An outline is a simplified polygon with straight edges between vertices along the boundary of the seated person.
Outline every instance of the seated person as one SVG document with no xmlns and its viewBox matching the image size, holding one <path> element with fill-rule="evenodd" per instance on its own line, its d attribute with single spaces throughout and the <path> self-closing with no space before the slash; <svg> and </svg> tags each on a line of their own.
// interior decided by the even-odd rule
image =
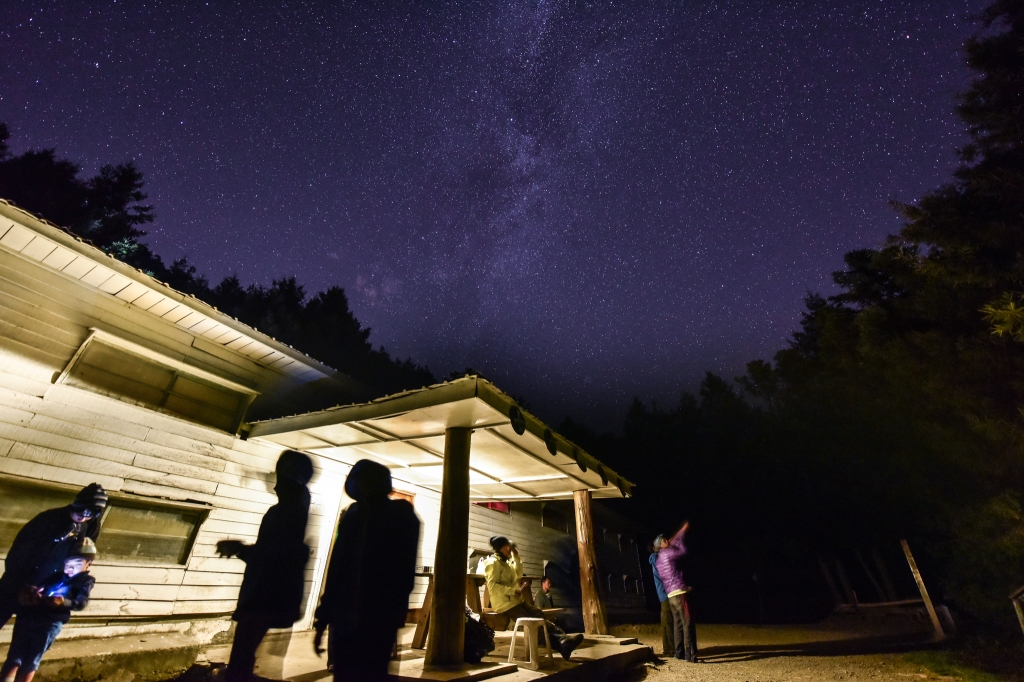
<svg viewBox="0 0 1024 682">
<path fill-rule="evenodd" d="M 544 576 L 541 582 L 541 586 L 536 595 L 534 600 L 536 607 L 543 609 L 548 609 L 555 608 L 550 591 L 551 591 L 552 583 L 550 577 Z"/>
<path fill-rule="evenodd" d="M 493 536 L 489 541 L 495 552 L 484 561 L 484 573 L 492 607 L 496 613 L 507 615 L 513 621 L 522 617 L 544 618 L 544 613 L 541 609 L 524 601 L 523 592 L 526 582 L 523 578 L 523 568 L 517 550 L 505 536 Z M 548 621 L 547 626 L 552 638 L 552 648 L 559 650 L 564 659 L 568 660 L 572 652 L 583 640 L 583 634 L 568 635 L 554 623 Z"/>
</svg>

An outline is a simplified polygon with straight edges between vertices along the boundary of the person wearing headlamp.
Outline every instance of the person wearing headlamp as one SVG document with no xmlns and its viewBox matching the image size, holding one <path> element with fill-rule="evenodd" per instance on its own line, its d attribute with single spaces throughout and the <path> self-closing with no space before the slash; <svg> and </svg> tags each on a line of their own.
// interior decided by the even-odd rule
<svg viewBox="0 0 1024 682">
<path fill-rule="evenodd" d="M 99 483 L 92 483 L 81 490 L 69 505 L 41 512 L 28 522 L 17 534 L 7 554 L 4 573 L 0 578 L 0 629 L 8 623 L 18 606 L 18 594 L 27 585 L 37 584 L 42 580 L 63 570 L 64 564 L 70 553 L 85 537 L 94 542 L 100 534 L 100 518 L 108 505 L 108 495 Z"/>
</svg>

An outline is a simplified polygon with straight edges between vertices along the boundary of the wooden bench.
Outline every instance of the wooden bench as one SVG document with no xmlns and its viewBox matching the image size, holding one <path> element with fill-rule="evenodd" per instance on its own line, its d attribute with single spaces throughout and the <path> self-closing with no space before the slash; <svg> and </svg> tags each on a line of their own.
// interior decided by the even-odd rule
<svg viewBox="0 0 1024 682">
<path fill-rule="evenodd" d="M 467 604 L 471 610 L 481 615 L 481 620 L 493 630 L 497 632 L 507 630 L 511 620 L 509 616 L 497 613 L 491 608 L 489 596 L 485 583 L 485 577 L 481 574 L 468 574 L 466 578 L 466 586 Z M 417 573 L 417 577 L 428 577 L 428 584 L 422 607 L 417 610 L 413 621 L 416 625 L 411 648 L 424 649 L 429 628 L 430 610 L 433 600 L 434 582 L 432 573 Z M 526 577 L 528 582 L 523 591 L 524 601 L 533 605 L 532 592 L 530 588 L 533 578 Z M 564 609 L 554 608 L 552 609 L 543 609 L 546 619 L 551 620 L 551 616 L 561 613 Z M 483 586 L 483 597 L 481 601 L 480 590 Z"/>
</svg>

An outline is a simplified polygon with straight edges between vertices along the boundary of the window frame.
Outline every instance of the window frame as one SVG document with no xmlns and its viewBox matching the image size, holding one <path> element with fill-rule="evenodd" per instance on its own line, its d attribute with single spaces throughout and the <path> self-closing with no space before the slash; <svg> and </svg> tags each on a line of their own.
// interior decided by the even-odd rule
<svg viewBox="0 0 1024 682">
<path fill-rule="evenodd" d="M 573 533 L 573 527 L 568 513 L 558 508 L 550 506 L 546 502 L 542 504 L 540 518 L 541 516 L 541 526 L 559 532 L 569 535 Z M 546 524 L 545 513 L 548 513 L 560 516 L 564 523 L 564 527 Z"/>
<path fill-rule="evenodd" d="M 511 516 L 512 512 L 510 502 L 506 502 L 491 500 L 489 501 L 476 501 L 471 504 L 500 514 Z M 501 508 L 502 504 L 505 508 Z M 497 505 L 498 507 L 493 506 L 491 505 Z"/>
<path fill-rule="evenodd" d="M 116 491 L 108 491 L 108 506 L 122 502 L 124 507 L 139 508 L 151 508 L 197 512 L 199 517 L 187 542 L 187 550 L 181 563 L 164 561 L 134 560 L 129 558 L 99 556 L 100 565 L 111 566 L 166 568 L 186 569 L 201 530 L 214 508 L 212 504 L 199 502 L 172 500 Z M 7 482 L 17 485 L 69 492 L 72 498 L 81 490 L 83 486 L 0 473 L 0 482 Z M 0 551 L 0 558 L 7 559 L 7 550 Z M 106 513 L 100 517 L 101 534 Z"/>
<path fill-rule="evenodd" d="M 80 390 L 152 411 L 168 417 L 223 433 L 237 434 L 243 423 L 247 411 L 260 392 L 250 387 L 208 371 L 188 364 L 95 327 L 91 327 L 89 335 L 74 354 L 65 367 L 54 379 L 53 383 L 62 387 Z M 239 394 L 241 399 L 233 421 L 233 430 L 224 429 L 165 410 L 160 406 L 155 407 L 138 402 L 127 396 L 121 397 L 80 387 L 69 383 L 73 371 L 84 354 L 95 343 L 104 344 L 118 351 L 129 354 L 175 373 L 175 377 L 180 376 L 201 382 L 209 383 Z"/>
<path fill-rule="evenodd" d="M 212 505 L 181 502 L 150 498 L 130 494 L 108 493 L 109 498 L 118 506 L 122 508 L 163 511 L 182 511 L 195 512 L 198 518 L 190 534 L 187 539 L 181 562 L 141 559 L 134 559 L 126 557 L 109 557 L 108 562 L 112 565 L 125 565 L 143 567 L 173 567 L 186 569 L 203 525 L 208 519 L 213 509 Z M 100 518 L 100 528 L 102 532 L 108 514 L 104 513 Z"/>
</svg>

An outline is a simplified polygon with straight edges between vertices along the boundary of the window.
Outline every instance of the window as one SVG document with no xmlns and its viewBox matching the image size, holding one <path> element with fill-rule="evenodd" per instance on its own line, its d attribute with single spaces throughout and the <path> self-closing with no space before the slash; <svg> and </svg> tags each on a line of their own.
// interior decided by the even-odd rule
<svg viewBox="0 0 1024 682">
<path fill-rule="evenodd" d="M 52 488 L 0 479 L 0 543 L 0 552 L 6 554 L 10 548 L 16 535 L 25 524 L 42 511 L 67 505 L 73 501 L 76 491 L 70 489 Z"/>
<path fill-rule="evenodd" d="M 475 505 L 506 514 L 511 514 L 510 503 L 506 502 L 476 502 Z"/>
<path fill-rule="evenodd" d="M 185 564 L 200 526 L 208 514 L 208 509 L 199 505 L 175 504 L 119 495 L 111 494 L 108 506 L 101 519 L 101 531 L 96 545 L 100 560 L 120 560 L 136 563 L 164 563 Z M 71 504 L 79 488 L 0 478 L 0 499 L 4 500 L 0 508 L 0 552 L 6 553 L 20 529 L 39 512 Z"/>
<path fill-rule="evenodd" d="M 88 338 L 59 379 L 61 383 L 116 398 L 231 433 L 235 432 L 256 392 L 233 382 L 158 354 L 150 350 L 98 330 L 93 330 L 93 334 Z"/>
<path fill-rule="evenodd" d="M 200 525 L 208 512 L 200 508 L 182 508 L 143 501 L 114 499 L 102 517 L 101 533 L 97 541 L 97 550 L 101 559 L 121 559 L 130 561 L 185 564 Z"/>
<path fill-rule="evenodd" d="M 568 517 L 565 513 L 558 509 L 554 508 L 549 504 L 545 503 L 542 510 L 542 527 L 551 528 L 566 533 L 570 532 Z"/>
</svg>

